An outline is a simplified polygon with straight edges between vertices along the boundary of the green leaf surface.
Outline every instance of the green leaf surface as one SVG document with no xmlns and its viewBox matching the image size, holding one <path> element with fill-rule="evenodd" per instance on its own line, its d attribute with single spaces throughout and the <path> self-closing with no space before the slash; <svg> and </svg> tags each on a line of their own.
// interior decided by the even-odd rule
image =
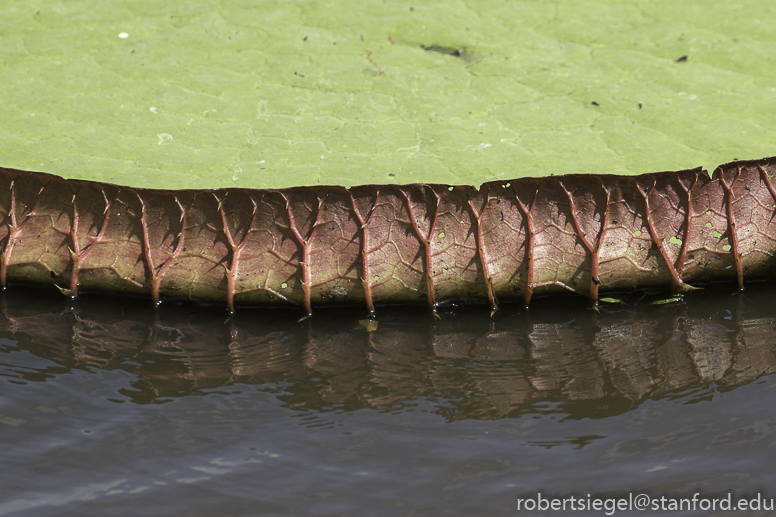
<svg viewBox="0 0 776 517">
<path fill-rule="evenodd" d="M 434 182 L 477 185 L 489 180 L 571 173 L 629 174 L 703 166 L 776 154 L 776 7 L 761 0 L 733 2 L 682 1 L 498 2 L 255 1 L 239 0 L 182 1 L 11 0 L 0 6 L 0 166 L 46 171 L 63 176 L 154 188 L 287 187 L 296 185 Z"/>
</svg>

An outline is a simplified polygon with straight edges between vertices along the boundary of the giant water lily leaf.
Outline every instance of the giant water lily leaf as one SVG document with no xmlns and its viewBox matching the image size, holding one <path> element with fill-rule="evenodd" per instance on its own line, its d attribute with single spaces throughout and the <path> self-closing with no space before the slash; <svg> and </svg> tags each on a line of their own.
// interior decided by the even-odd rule
<svg viewBox="0 0 776 517">
<path fill-rule="evenodd" d="M 604 290 L 659 286 L 681 293 L 697 282 L 728 278 L 741 288 L 746 279 L 771 276 L 776 237 L 770 225 L 776 202 L 774 159 L 727 163 L 710 178 L 700 169 L 637 176 L 616 174 L 675 169 L 773 153 L 776 89 L 771 14 L 761 6 L 657 5 L 636 2 L 426 3 L 422 5 L 333 2 L 91 3 L 72 1 L 2 6 L 0 161 L 6 166 L 57 173 L 69 179 L 11 169 L 0 169 L 1 256 L 0 281 L 54 284 L 71 297 L 86 289 L 146 294 L 153 299 L 186 298 L 226 304 L 294 304 L 309 312 L 315 304 L 361 303 L 370 311 L 380 302 L 437 302 L 461 297 L 528 302 L 536 294 L 575 291 L 595 301 Z"/>
<path fill-rule="evenodd" d="M 201 1 L 44 0 L 21 2 L 11 0 L 0 4 L 0 165 L 145 188 L 274 188 L 322 184 L 336 185 L 430 183 L 474 185 L 501 179 L 571 173 L 629 174 L 703 166 L 710 168 L 731 160 L 773 155 L 776 138 L 776 49 L 773 6 L 759 0 L 731 3 L 696 1 L 663 2 L 629 1 L 549 2 L 458 1 L 414 2 L 341 1 L 329 2 L 218 0 Z"/>
</svg>

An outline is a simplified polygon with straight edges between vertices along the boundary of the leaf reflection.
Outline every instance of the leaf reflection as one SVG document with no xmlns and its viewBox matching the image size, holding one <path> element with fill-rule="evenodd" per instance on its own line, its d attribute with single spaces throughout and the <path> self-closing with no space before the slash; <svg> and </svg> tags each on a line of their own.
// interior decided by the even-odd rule
<svg viewBox="0 0 776 517">
<path fill-rule="evenodd" d="M 432 402 L 436 412 L 449 420 L 511 418 L 528 412 L 557 413 L 570 418 L 602 417 L 627 411 L 650 399 L 702 391 L 735 389 L 775 370 L 776 356 L 773 337 L 776 326 L 772 297 L 766 290 L 747 290 L 747 297 L 689 295 L 686 305 L 651 306 L 648 301 L 626 309 L 600 313 L 576 306 L 536 307 L 527 312 L 505 307 L 492 319 L 482 307 L 443 309 L 439 318 L 407 309 L 381 310 L 374 324 L 363 325 L 359 311 L 324 311 L 310 319 L 297 323 L 296 314 L 280 310 L 247 311 L 225 322 L 221 312 L 200 307 L 165 307 L 156 311 L 130 300 L 81 299 L 75 307 L 41 293 L 11 292 L 1 300 L 5 325 L 0 337 L 18 342 L 18 347 L 50 362 L 46 368 L 0 368 L 1 375 L 30 382 L 43 382 L 76 369 L 122 370 L 133 374 L 132 389 L 123 388 L 111 398 L 141 403 L 161 403 L 177 397 L 205 394 L 231 386 L 228 391 L 256 389 L 272 393 L 288 408 L 317 411 L 371 409 L 388 411 L 411 410 L 421 398 Z"/>
</svg>

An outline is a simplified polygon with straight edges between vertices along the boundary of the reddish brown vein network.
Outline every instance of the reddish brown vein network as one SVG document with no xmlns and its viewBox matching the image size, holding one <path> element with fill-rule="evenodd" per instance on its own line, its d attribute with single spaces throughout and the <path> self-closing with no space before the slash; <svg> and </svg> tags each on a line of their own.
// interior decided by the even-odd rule
<svg viewBox="0 0 776 517">
<path fill-rule="evenodd" d="M 147 295 L 155 302 L 165 299 L 186 299 L 224 304 L 231 310 L 240 305 L 297 305 L 309 314 L 317 304 L 363 304 L 371 313 L 379 303 L 426 303 L 433 309 L 441 301 L 464 298 L 483 298 L 495 310 L 501 300 L 516 300 L 527 306 L 534 295 L 567 292 L 586 294 L 595 303 L 601 291 L 660 286 L 683 292 L 693 283 L 728 279 L 742 289 L 745 280 L 773 278 L 776 253 L 776 188 L 776 158 L 722 164 L 710 178 L 702 169 L 655 173 L 634 177 L 575 175 L 485 183 L 479 190 L 466 186 L 428 185 L 294 188 L 282 190 L 221 189 L 168 191 L 140 189 L 63 178 L 42 173 L 0 168 L 0 283 L 51 284 L 73 297 L 86 290 Z"/>
</svg>

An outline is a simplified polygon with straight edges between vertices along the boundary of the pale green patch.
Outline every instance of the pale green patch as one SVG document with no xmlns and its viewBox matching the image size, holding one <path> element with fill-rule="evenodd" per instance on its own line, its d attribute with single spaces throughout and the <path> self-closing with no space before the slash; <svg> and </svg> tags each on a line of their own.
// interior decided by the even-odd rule
<svg viewBox="0 0 776 517">
<path fill-rule="evenodd" d="M 602 297 L 604 298 L 599 298 L 599 302 L 601 302 L 611 304 L 622 304 L 626 303 L 622 300 L 618 298 L 612 297 Z"/>
<path fill-rule="evenodd" d="M 634 233 L 634 234 L 636 237 L 640 237 L 642 233 L 640 230 L 636 230 Z"/>
<path fill-rule="evenodd" d="M 295 185 L 429 182 L 478 185 L 487 180 L 566 173 L 630 174 L 684 168 L 776 154 L 776 32 L 761 0 L 745 0 L 735 3 L 690 1 L 665 4 L 645 1 L 521 2 L 451 0 L 422 2 L 204 0 L 200 2 L 135 0 L 41 0 L 0 3 L 0 165 L 144 187 L 286 187 Z"/>
<path fill-rule="evenodd" d="M 676 245 L 680 245 L 682 244 L 682 240 L 675 236 L 671 236 L 669 239 L 669 243 Z"/>
<path fill-rule="evenodd" d="M 714 225 L 710 222 L 706 222 L 705 225 L 707 228 L 711 229 L 713 226 Z"/>
<path fill-rule="evenodd" d="M 284 282 L 280 284 L 282 289 L 286 289 L 288 286 L 288 284 Z"/>
<path fill-rule="evenodd" d="M 359 325 L 367 331 L 372 332 L 377 330 L 379 326 L 379 322 L 375 320 L 369 319 L 363 319 L 359 321 Z"/>
<path fill-rule="evenodd" d="M 722 248 L 726 252 L 731 250 L 732 249 L 731 245 L 723 245 Z"/>
<path fill-rule="evenodd" d="M 21 426 L 26 423 L 26 420 L 19 418 L 4 415 L 0 413 L 0 424 L 2 424 L 13 427 L 17 427 Z"/>
<path fill-rule="evenodd" d="M 715 238 L 721 238 L 722 236 L 723 235 L 719 232 L 715 230 L 712 232 L 712 236 Z"/>
</svg>

